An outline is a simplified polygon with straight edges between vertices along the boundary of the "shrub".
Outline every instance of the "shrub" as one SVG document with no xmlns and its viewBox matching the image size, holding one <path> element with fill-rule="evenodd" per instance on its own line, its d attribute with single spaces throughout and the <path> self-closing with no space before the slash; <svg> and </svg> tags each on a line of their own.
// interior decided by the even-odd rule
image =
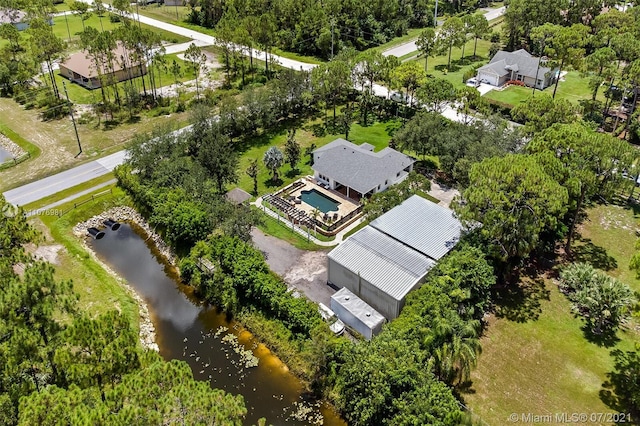
<svg viewBox="0 0 640 426">
<path fill-rule="evenodd" d="M 585 318 L 590 332 L 596 335 L 606 334 L 615 332 L 621 322 L 628 317 L 630 308 L 634 302 L 633 293 L 626 284 L 597 270 L 587 263 L 574 263 L 563 269 L 561 273 L 560 287 L 572 303 L 574 311 Z"/>
</svg>

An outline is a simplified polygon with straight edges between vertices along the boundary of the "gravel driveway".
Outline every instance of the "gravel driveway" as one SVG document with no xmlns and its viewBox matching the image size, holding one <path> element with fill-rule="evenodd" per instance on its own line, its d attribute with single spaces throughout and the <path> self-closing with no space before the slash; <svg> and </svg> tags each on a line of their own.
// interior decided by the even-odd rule
<svg viewBox="0 0 640 426">
<path fill-rule="evenodd" d="M 265 234 L 255 227 L 252 231 L 252 238 L 255 246 L 265 254 L 266 260 L 272 271 L 280 275 L 289 286 L 293 286 L 311 300 L 317 303 L 321 302 L 328 306 L 330 305 L 330 297 L 336 291 L 327 285 L 327 251 L 323 250 L 313 251 L 305 251 L 297 248 L 287 242 Z"/>
</svg>

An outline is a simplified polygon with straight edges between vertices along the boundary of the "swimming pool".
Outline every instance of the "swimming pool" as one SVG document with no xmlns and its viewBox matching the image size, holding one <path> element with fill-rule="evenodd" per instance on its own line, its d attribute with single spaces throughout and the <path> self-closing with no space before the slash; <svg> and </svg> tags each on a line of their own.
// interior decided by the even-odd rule
<svg viewBox="0 0 640 426">
<path fill-rule="evenodd" d="M 316 208 L 323 213 L 327 213 L 331 211 L 337 211 L 340 203 L 314 189 L 302 191 L 300 197 L 302 201 Z"/>
</svg>

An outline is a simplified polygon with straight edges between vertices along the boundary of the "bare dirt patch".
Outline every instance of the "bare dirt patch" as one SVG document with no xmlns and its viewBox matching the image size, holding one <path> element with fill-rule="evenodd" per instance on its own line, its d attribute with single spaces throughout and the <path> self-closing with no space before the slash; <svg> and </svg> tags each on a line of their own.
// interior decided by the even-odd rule
<svg viewBox="0 0 640 426">
<path fill-rule="evenodd" d="M 298 249 L 287 242 L 265 234 L 259 230 L 254 228 L 252 234 L 254 245 L 265 254 L 266 261 L 271 269 L 283 278 L 288 285 L 303 293 L 306 297 L 315 302 L 319 302 L 329 305 L 331 295 L 336 291 L 327 285 L 327 251 L 322 250 L 314 251 L 306 251 Z"/>
</svg>

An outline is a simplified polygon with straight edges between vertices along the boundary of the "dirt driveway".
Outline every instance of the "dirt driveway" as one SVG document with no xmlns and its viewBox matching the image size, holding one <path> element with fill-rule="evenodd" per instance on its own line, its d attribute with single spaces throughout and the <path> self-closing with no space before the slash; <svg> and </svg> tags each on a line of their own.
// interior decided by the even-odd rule
<svg viewBox="0 0 640 426">
<path fill-rule="evenodd" d="M 252 233 L 253 241 L 256 247 L 265 254 L 267 262 L 272 270 L 282 277 L 287 284 L 294 287 L 314 302 L 321 302 L 328 306 L 330 305 L 330 297 L 336 291 L 327 285 L 327 254 L 328 250 L 308 251 L 301 250 L 282 240 L 265 234 L 254 227 Z"/>
</svg>

